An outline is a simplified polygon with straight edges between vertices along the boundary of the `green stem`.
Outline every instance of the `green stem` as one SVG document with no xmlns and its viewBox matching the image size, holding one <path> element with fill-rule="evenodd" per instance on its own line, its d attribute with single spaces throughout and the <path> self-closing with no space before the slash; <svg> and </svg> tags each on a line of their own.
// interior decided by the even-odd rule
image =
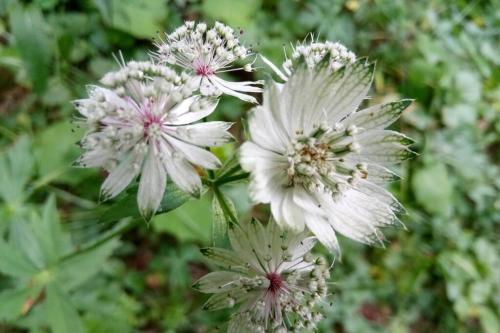
<svg viewBox="0 0 500 333">
<path fill-rule="evenodd" d="M 240 165 L 238 164 L 236 164 L 236 165 L 232 167 L 227 170 L 223 171 L 219 176 L 219 178 L 224 177 L 226 177 L 235 174 L 237 172 L 242 170 Z"/>
<path fill-rule="evenodd" d="M 223 194 L 217 186 L 213 186 L 213 190 L 216 197 L 219 202 L 221 207 L 225 214 L 229 217 L 230 223 L 231 224 L 238 224 L 238 220 L 236 216 L 233 213 Z"/>
<path fill-rule="evenodd" d="M 108 241 L 126 232 L 134 227 L 138 222 L 142 221 L 142 218 L 137 218 L 129 220 L 127 223 L 125 223 L 119 228 L 110 233 L 106 236 L 91 244 L 87 246 L 66 255 L 60 258 L 58 262 L 63 262 L 71 259 L 79 255 L 93 250 L 102 245 Z"/>
<path fill-rule="evenodd" d="M 228 177 L 224 177 L 221 179 L 217 179 L 214 183 L 218 185 L 220 185 L 236 181 L 246 179 L 249 177 L 250 173 L 243 173 Z"/>
</svg>

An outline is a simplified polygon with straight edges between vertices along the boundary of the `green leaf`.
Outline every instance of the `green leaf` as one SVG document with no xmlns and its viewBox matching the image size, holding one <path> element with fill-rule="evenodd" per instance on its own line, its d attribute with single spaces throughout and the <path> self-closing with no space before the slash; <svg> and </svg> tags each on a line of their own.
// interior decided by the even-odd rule
<svg viewBox="0 0 500 333">
<path fill-rule="evenodd" d="M 185 242 L 190 241 L 196 241 L 205 243 L 210 241 L 210 228 L 212 224 L 212 219 L 208 213 L 211 206 L 209 197 L 205 194 L 201 199 L 189 201 L 181 207 L 169 213 L 155 216 L 152 221 L 154 228 L 158 231 L 164 231 L 173 235 L 178 239 Z"/>
<path fill-rule="evenodd" d="M 42 96 L 42 100 L 45 105 L 50 106 L 64 106 L 62 105 L 68 106 L 68 101 L 72 100 L 72 95 L 68 85 L 63 82 L 60 77 L 53 77 L 49 79 L 49 84 L 47 89 Z"/>
<path fill-rule="evenodd" d="M 10 22 L 12 34 L 15 39 L 16 45 L 19 50 L 34 89 L 39 94 L 43 92 L 47 86 L 47 79 L 51 70 L 52 55 L 53 45 L 46 31 L 47 27 L 40 9 L 35 6 L 29 6 L 25 8 L 18 5 L 12 7 L 10 14 Z"/>
<path fill-rule="evenodd" d="M 226 237 L 227 232 L 227 228 L 231 223 L 238 222 L 233 220 L 233 216 L 237 218 L 238 214 L 237 213 L 233 202 L 226 196 L 221 192 L 219 192 L 220 197 L 214 195 L 212 202 L 213 223 L 212 228 L 212 240 L 214 245 L 223 245 Z M 225 209 L 224 209 L 222 205 L 226 205 Z M 223 202 L 219 201 L 223 199 Z M 225 210 L 228 209 L 229 212 Z"/>
<path fill-rule="evenodd" d="M 466 70 L 462 70 L 455 74 L 455 88 L 459 98 L 464 101 L 470 103 L 478 102 L 481 97 L 482 85 L 479 75 L 474 72 Z"/>
<path fill-rule="evenodd" d="M 46 260 L 45 254 L 39 239 L 39 232 L 34 229 L 34 224 L 40 222 L 38 217 L 34 211 L 32 211 L 29 217 L 29 221 L 25 218 L 20 218 L 13 221 L 10 228 L 10 245 L 15 247 L 21 251 L 36 267 L 41 268 L 46 266 L 48 262 Z"/>
<path fill-rule="evenodd" d="M 476 112 L 477 112 L 475 107 L 468 104 L 456 104 L 458 105 L 448 106 L 442 109 L 442 115 L 443 121 L 447 127 L 458 127 L 464 125 L 471 125 L 475 123 L 477 117 Z"/>
<path fill-rule="evenodd" d="M 500 331 L 500 322 L 498 317 L 495 313 L 495 312 L 488 308 L 484 306 L 483 306 L 479 308 L 479 317 L 481 322 L 481 326 L 483 327 L 485 333 L 496 333 Z"/>
<path fill-rule="evenodd" d="M 47 296 L 46 303 L 47 319 L 53 333 L 66 333 L 70 332 L 75 333 L 84 333 L 85 331 L 77 311 L 70 300 L 69 295 L 62 290 L 55 284 L 52 283 L 47 286 Z"/>
<path fill-rule="evenodd" d="M 0 154 L 0 196 L 5 201 L 11 203 L 21 203 L 25 198 L 27 194 L 26 193 L 25 187 L 32 175 L 34 162 L 32 157 L 31 148 L 31 142 L 27 136 L 21 136 L 13 146 Z"/>
<path fill-rule="evenodd" d="M 41 185 L 54 181 L 75 184 L 85 177 L 90 173 L 95 171 L 71 167 L 71 165 L 81 152 L 75 143 L 80 139 L 83 132 L 82 130 L 74 131 L 73 126 L 67 121 L 63 121 L 52 125 L 37 134 L 34 139 L 37 143 L 34 149 L 34 154 L 38 170 L 39 176 L 42 177 Z"/>
<path fill-rule="evenodd" d="M 108 258 L 119 245 L 119 241 L 117 239 L 113 239 L 89 251 L 86 251 L 67 260 L 60 262 L 58 266 L 58 275 L 57 277 L 66 290 L 70 290 L 77 287 L 85 282 L 100 271 Z"/>
<path fill-rule="evenodd" d="M 28 288 L 23 289 L 14 289 L 6 290 L 0 293 L 0 320 L 11 321 L 22 315 L 23 306 L 29 298 L 32 293 Z"/>
<path fill-rule="evenodd" d="M 112 205 L 103 212 L 99 220 L 106 223 L 116 221 L 126 217 L 139 217 L 140 215 L 137 203 L 137 193 L 138 185 L 133 185 L 120 200 Z M 182 191 L 176 186 L 172 182 L 168 182 L 166 188 L 165 193 L 160 204 L 157 214 L 168 212 L 182 205 L 192 197 L 190 195 Z"/>
<path fill-rule="evenodd" d="M 213 216 L 212 233 L 212 241 L 214 245 L 220 245 L 222 244 L 226 234 L 228 225 L 231 221 L 226 217 L 222 208 L 219 201 L 215 195 L 212 201 L 212 212 Z"/>
<path fill-rule="evenodd" d="M 254 16 L 261 6 L 261 0 L 242 0 L 238 1 L 228 0 L 207 0 L 203 2 L 202 9 L 204 14 L 214 19 L 221 20 L 230 25 L 245 27 L 249 25 L 255 16 Z"/>
<path fill-rule="evenodd" d="M 94 2 L 100 11 L 104 21 L 112 27 L 140 38 L 150 38 L 156 35 L 157 32 L 163 28 L 163 23 L 168 14 L 168 8 L 165 1 L 161 0 L 152 0 L 148 1 L 134 0 L 113 0 L 109 1 L 103 0 L 95 0 Z"/>
<path fill-rule="evenodd" d="M 15 277 L 22 278 L 28 278 L 34 275 L 38 270 L 36 266 L 21 252 L 17 249 L 4 242 L 1 238 L 0 241 L 0 270 L 3 274 Z"/>
<path fill-rule="evenodd" d="M 412 180 L 412 186 L 416 196 L 417 201 L 429 212 L 444 215 L 448 214 L 451 210 L 452 196 L 453 190 L 450 182 L 448 173 L 445 165 L 439 162 L 435 162 L 425 166 L 416 172 Z"/>
<path fill-rule="evenodd" d="M 52 194 L 47 201 L 43 208 L 42 219 L 35 217 L 32 223 L 32 228 L 40 245 L 40 249 L 42 252 L 46 263 L 56 262 L 58 258 L 69 251 L 71 246 L 70 239 L 67 234 L 63 233 L 56 205 L 55 197 Z"/>
</svg>

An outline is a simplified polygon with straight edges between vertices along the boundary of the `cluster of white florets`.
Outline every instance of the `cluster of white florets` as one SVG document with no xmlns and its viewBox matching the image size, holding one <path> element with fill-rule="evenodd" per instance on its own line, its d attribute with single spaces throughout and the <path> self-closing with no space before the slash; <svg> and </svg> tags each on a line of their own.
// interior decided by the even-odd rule
<svg viewBox="0 0 500 333">
<path fill-rule="evenodd" d="M 257 221 L 232 225 L 228 233 L 232 251 L 218 248 L 202 249 L 203 253 L 225 270 L 208 273 L 193 285 L 202 292 L 215 294 L 203 305 L 207 311 L 240 306 L 229 322 L 228 333 L 253 332 L 313 332 L 322 316 L 319 309 L 326 296 L 330 268 L 322 257 L 314 257 L 309 253 L 318 239 L 333 252 L 340 254 L 335 232 L 339 232 L 358 241 L 369 244 L 384 237 L 377 228 L 399 221 L 395 215 L 402 207 L 393 196 L 369 181 L 385 180 L 394 174 L 384 165 L 403 160 L 413 154 L 406 146 L 411 142 L 405 135 L 383 129 L 392 123 L 409 104 L 408 100 L 357 110 L 369 89 L 373 75 L 373 66 L 356 60 L 355 54 L 338 42 L 316 42 L 312 37 L 310 42 L 298 43 L 282 65 L 283 72 L 267 59 L 262 58 L 285 83 L 273 83 L 265 93 L 263 105 L 255 110 L 249 126 L 252 139 L 241 146 L 240 161 L 242 168 L 252 174 L 252 197 L 270 205 L 274 219 L 264 225 Z M 89 86 L 88 97 L 74 102 L 81 116 L 76 120 L 89 129 L 80 144 L 84 151 L 77 164 L 84 167 L 101 167 L 110 172 L 100 189 L 105 199 L 115 197 L 139 176 L 138 209 L 148 219 L 159 210 L 166 186 L 167 175 L 180 189 L 198 197 L 203 188 L 198 167 L 217 169 L 222 163 L 206 148 L 224 144 L 232 138 L 228 131 L 231 124 L 220 121 L 201 121 L 214 111 L 221 92 L 257 104 L 251 93 L 262 93 L 262 81 L 228 82 L 216 74 L 236 70 L 253 71 L 252 62 L 233 68 L 235 62 L 247 59 L 252 53 L 242 45 L 234 29 L 217 22 L 211 29 L 206 24 L 189 21 L 156 43 L 155 60 L 125 63 L 122 58 L 119 70 L 106 74 L 101 80 L 102 86 Z M 352 207 L 357 206 L 362 212 L 353 212 Z M 179 75 L 174 68 L 184 70 Z"/>
<path fill-rule="evenodd" d="M 237 226 L 230 230 L 229 237 L 234 251 L 216 248 L 203 249 L 202 253 L 226 270 L 210 273 L 196 282 L 193 287 L 200 291 L 215 294 L 203 305 L 206 310 L 215 310 L 223 308 L 231 308 L 239 304 L 238 310 L 230 319 L 228 333 L 245 332 L 297 332 L 302 329 L 313 330 L 322 316 L 319 311 L 327 294 L 327 281 L 330 277 L 329 268 L 325 259 L 321 257 L 314 257 L 310 252 L 316 241 L 314 237 L 309 237 L 307 233 L 293 234 L 280 230 L 272 220 L 265 227 L 255 220 L 245 225 Z"/>
<path fill-rule="evenodd" d="M 300 43 L 295 46 L 291 54 L 291 58 L 286 60 L 283 66 L 286 70 L 292 71 L 294 67 L 300 60 L 304 60 L 308 67 L 313 68 L 324 59 L 328 59 L 329 67 L 333 72 L 348 64 L 353 64 L 356 60 L 356 55 L 341 43 L 327 41 L 323 42 Z"/>
<path fill-rule="evenodd" d="M 327 281 L 330 276 L 328 268 L 324 259 L 320 257 L 312 260 L 311 264 L 314 268 L 309 271 L 297 271 L 285 272 L 280 275 L 283 280 L 279 289 L 272 291 L 272 284 L 268 279 L 257 276 L 253 278 L 251 283 L 246 282 L 248 292 L 258 290 L 263 290 L 274 295 L 263 297 L 249 308 L 245 310 L 237 312 L 230 320 L 228 332 L 232 333 L 245 331 L 252 332 L 301 332 L 302 330 L 313 331 L 318 323 L 323 317 L 320 310 L 327 294 Z M 269 300 L 272 296 L 276 298 L 276 304 L 270 310 Z M 277 315 L 275 311 L 282 312 Z"/>
<path fill-rule="evenodd" d="M 362 148 L 355 136 L 360 133 L 360 129 L 353 124 L 346 129 L 342 124 L 339 123 L 332 127 L 323 124 L 316 126 L 312 133 L 306 136 L 301 132 L 297 132 L 298 136 L 292 141 L 287 156 L 289 165 L 287 169 L 288 180 L 286 186 L 292 186 L 301 184 L 312 191 L 322 191 L 334 195 L 339 194 L 357 179 L 368 177 L 368 171 L 365 163 L 359 163 L 355 166 L 345 164 L 344 157 L 348 154 L 355 154 L 360 152 Z"/>
<path fill-rule="evenodd" d="M 252 53 L 241 44 L 233 29 L 217 21 L 212 29 L 207 29 L 207 25 L 203 23 L 196 24 L 192 21 L 188 21 L 182 26 L 176 29 L 173 33 L 165 35 L 165 39 L 156 44 L 157 48 L 156 57 L 163 63 L 180 66 L 191 71 L 197 75 L 209 75 L 229 69 L 230 65 L 237 60 L 244 60 Z M 242 68 L 247 71 L 252 71 L 252 64 L 247 64 Z"/>
<path fill-rule="evenodd" d="M 341 43 L 328 41 L 322 42 L 315 41 L 313 35 L 310 35 L 310 41 L 299 42 L 294 46 L 292 46 L 292 51 L 290 56 L 285 55 L 286 60 L 282 64 L 280 69 L 264 56 L 261 56 L 262 60 L 276 73 L 281 80 L 287 81 L 289 78 L 297 68 L 300 63 L 305 63 L 308 68 L 312 69 L 320 63 L 324 61 L 328 61 L 328 68 L 331 72 L 335 72 L 345 66 L 351 65 L 356 62 L 356 55 Z"/>
<path fill-rule="evenodd" d="M 140 174 L 138 205 L 142 215 L 148 218 L 158 209 L 165 189 L 167 171 L 170 179 L 186 192 L 198 197 L 201 190 L 201 179 L 192 164 L 212 168 L 220 167 L 220 161 L 203 147 L 216 146 L 229 141 L 232 137 L 227 131 L 231 123 L 219 122 L 206 122 L 202 124 L 193 124 L 214 111 L 218 99 L 196 95 L 188 74 L 177 74 L 173 69 L 150 62 L 122 62 L 119 70 L 107 74 L 101 79 L 102 86 L 90 86 L 88 90 L 88 98 L 75 101 L 75 105 L 80 114 L 76 121 L 89 129 L 80 143 L 84 152 L 74 164 L 83 167 L 102 167 L 110 173 L 102 185 L 101 192 L 105 199 L 113 198 L 126 188 Z"/>
<path fill-rule="evenodd" d="M 153 54 L 160 64 L 167 64 L 179 67 L 191 74 L 192 78 L 191 84 L 197 88 L 203 96 L 216 96 L 224 93 L 252 103 L 257 103 L 256 99 L 247 93 L 258 93 L 262 91 L 260 81 L 244 81 L 240 82 L 228 81 L 218 75 L 222 73 L 237 70 L 243 70 L 249 72 L 253 71 L 252 63 L 246 63 L 240 67 L 233 65 L 238 61 L 243 61 L 252 53 L 246 47 L 241 44 L 237 35 L 233 29 L 219 22 L 209 29 L 205 23 L 196 24 L 192 21 L 188 21 L 173 32 L 166 35 L 155 44 L 157 49 Z"/>
</svg>

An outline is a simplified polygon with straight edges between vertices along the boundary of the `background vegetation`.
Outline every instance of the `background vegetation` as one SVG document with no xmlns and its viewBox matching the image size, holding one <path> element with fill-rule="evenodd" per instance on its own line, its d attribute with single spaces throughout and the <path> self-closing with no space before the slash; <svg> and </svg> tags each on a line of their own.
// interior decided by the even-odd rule
<svg viewBox="0 0 500 333">
<path fill-rule="evenodd" d="M 82 133 L 69 123 L 75 113 L 70 101 L 85 96 L 85 84 L 94 83 L 106 72 L 118 68 L 111 55 L 121 49 L 126 59 L 145 59 L 156 31 L 169 31 L 186 19 L 221 21 L 242 29 L 245 42 L 277 63 L 283 60 L 283 48 L 312 31 L 320 34 L 320 39 L 340 40 L 356 53 L 378 61 L 372 96 L 373 102 L 407 97 L 417 99 L 396 126 L 416 140 L 419 157 L 402 165 L 403 180 L 392 185 L 392 190 L 410 211 L 403 219 L 408 229 L 388 230 L 389 243 L 385 249 L 365 247 L 342 238 L 343 261 L 335 265 L 332 278 L 332 307 L 327 307 L 327 318 L 320 329 L 324 332 L 473 332 L 500 333 L 500 258 L 499 253 L 500 189 L 499 158 L 500 104 L 499 1 L 321 0 L 148 0 L 42 0 L 30 1 L 0 0 L 0 332 L 108 333 L 143 332 L 215 332 L 222 329 L 227 313 L 205 313 L 200 308 L 206 297 L 189 289 L 192 282 L 210 269 L 197 250 L 213 242 L 210 192 L 199 200 L 190 200 L 177 209 L 157 216 L 150 224 L 140 223 L 132 227 L 115 220 L 116 213 L 135 215 L 133 192 L 110 203 L 99 204 L 99 187 L 104 175 L 98 170 L 83 170 L 70 167 L 80 151 L 75 144 Z M 269 213 L 262 207 L 251 208 L 243 183 L 234 183 L 221 188 L 234 202 L 241 219 L 248 219 L 251 213 L 263 219 Z M 233 133 L 240 135 L 240 122 L 250 106 L 230 97 L 224 97 L 215 118 L 237 121 Z M 222 159 L 232 155 L 236 145 L 228 145 L 215 151 Z M 185 197 L 166 200 L 167 211 L 185 202 Z M 112 237 L 122 228 L 129 228 L 122 237 Z"/>
</svg>

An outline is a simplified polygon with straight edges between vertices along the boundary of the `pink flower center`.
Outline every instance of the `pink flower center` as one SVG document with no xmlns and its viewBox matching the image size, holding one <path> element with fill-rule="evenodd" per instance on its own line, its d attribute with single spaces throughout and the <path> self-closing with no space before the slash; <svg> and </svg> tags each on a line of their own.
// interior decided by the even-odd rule
<svg viewBox="0 0 500 333">
<path fill-rule="evenodd" d="M 274 294 L 277 294 L 284 286 L 283 280 L 279 274 L 275 272 L 271 272 L 273 273 L 268 273 L 266 276 L 269 281 L 268 291 Z"/>
<path fill-rule="evenodd" d="M 205 64 L 203 60 L 200 60 L 198 59 L 193 62 L 193 65 L 195 69 L 197 75 L 204 76 L 208 76 L 214 74 L 214 71 L 211 69 L 209 65 Z"/>
<path fill-rule="evenodd" d="M 157 125 L 152 127 L 155 127 L 157 131 L 161 126 L 162 122 L 161 119 L 162 118 L 157 115 L 155 115 L 150 112 L 146 112 L 143 117 L 143 121 L 144 133 L 145 136 L 148 136 L 153 133 L 150 133 L 150 129 L 153 125 Z"/>
</svg>

